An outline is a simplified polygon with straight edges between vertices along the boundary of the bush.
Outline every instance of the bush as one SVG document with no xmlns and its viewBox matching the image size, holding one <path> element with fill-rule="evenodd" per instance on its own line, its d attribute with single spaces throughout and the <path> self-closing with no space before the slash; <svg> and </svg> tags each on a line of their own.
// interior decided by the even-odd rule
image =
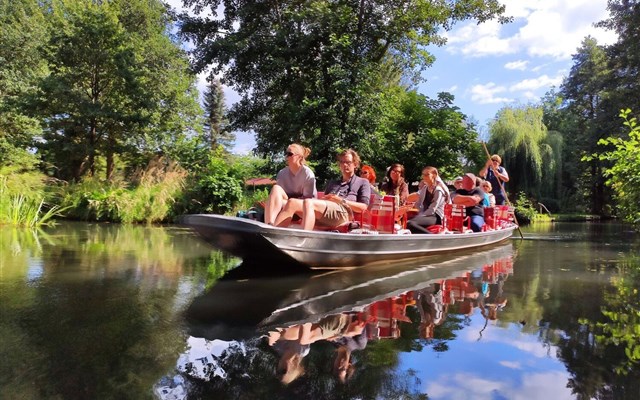
<svg viewBox="0 0 640 400">
<path fill-rule="evenodd" d="M 528 224 L 536 218 L 537 212 L 531 201 L 527 197 L 523 192 L 518 192 L 516 200 L 514 204 L 515 211 L 518 222 L 522 225 Z"/>
<path fill-rule="evenodd" d="M 243 197 L 243 181 L 235 175 L 231 161 L 226 159 L 223 155 L 222 151 L 218 150 L 210 154 L 206 168 L 190 179 L 189 189 L 185 193 L 176 210 L 177 213 L 218 213 L 222 214 L 232 212 L 238 203 Z"/>
<path fill-rule="evenodd" d="M 132 185 L 119 181 L 105 181 L 95 178 L 85 178 L 81 182 L 63 187 L 61 195 L 61 202 L 63 206 L 69 207 L 69 217 L 85 220 L 131 223 L 158 223 L 170 220 L 173 213 L 173 208 L 177 198 L 181 197 L 187 173 L 174 163 L 160 158 L 152 161 L 146 169 L 135 173 Z"/>
</svg>

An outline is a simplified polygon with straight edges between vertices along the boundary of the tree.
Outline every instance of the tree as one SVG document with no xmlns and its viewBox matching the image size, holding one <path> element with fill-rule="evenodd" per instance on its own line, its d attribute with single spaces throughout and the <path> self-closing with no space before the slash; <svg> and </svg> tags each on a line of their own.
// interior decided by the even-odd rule
<svg viewBox="0 0 640 400">
<path fill-rule="evenodd" d="M 598 45 L 595 39 L 587 36 L 573 58 L 574 64 L 568 76 L 564 81 L 561 87 L 561 92 L 568 110 L 574 117 L 575 129 L 564 132 L 566 145 L 565 159 L 569 165 L 575 166 L 575 175 L 567 177 L 576 185 L 576 190 L 582 194 L 590 205 L 590 211 L 597 214 L 601 214 L 608 195 L 605 190 L 604 179 L 602 175 L 602 161 L 593 159 L 589 162 L 586 169 L 578 161 L 585 155 L 595 152 L 598 140 L 604 137 L 607 132 L 611 132 L 611 108 L 607 100 L 610 95 L 606 82 L 611 73 L 607 66 L 607 58 L 604 48 Z"/>
<path fill-rule="evenodd" d="M 630 117 L 631 109 L 621 110 L 620 117 L 624 119 L 624 125 L 630 129 L 629 135 L 626 139 L 614 136 L 599 140 L 598 145 L 611 147 L 611 149 L 600 153 L 586 156 L 584 161 L 589 161 L 593 158 L 609 161 L 613 163 L 611 167 L 605 168 L 604 175 L 607 179 L 605 183 L 612 188 L 622 217 L 629 222 L 640 224 L 640 127 L 637 123 L 637 119 Z"/>
<path fill-rule="evenodd" d="M 608 67 L 611 72 L 607 84 L 611 92 L 611 119 L 614 123 L 618 110 L 630 107 L 634 109 L 640 105 L 640 2 L 636 0 L 608 0 L 607 8 L 610 14 L 609 18 L 595 25 L 616 31 L 618 38 L 617 42 L 606 48 Z"/>
<path fill-rule="evenodd" d="M 37 82 L 48 71 L 38 48 L 46 39 L 45 19 L 35 0 L 0 0 L 0 70 L 0 167 L 10 165 L 20 169 L 32 169 L 37 160 L 28 150 L 34 138 L 42 132 L 38 120 L 29 116 L 24 107 L 24 99 L 28 96 L 33 95 L 37 86 Z"/>
<path fill-rule="evenodd" d="M 526 193 L 541 198 L 542 186 L 553 184 L 555 172 L 558 167 L 556 163 L 558 149 L 561 145 L 561 141 L 554 136 L 549 137 L 547 129 L 542 120 L 543 114 L 542 107 L 529 106 L 505 107 L 500 110 L 490 125 L 490 137 L 488 145 L 492 153 L 500 154 L 504 165 L 510 176 L 509 187 L 517 189 Z"/>
<path fill-rule="evenodd" d="M 203 104 L 205 112 L 205 122 L 204 127 L 207 132 L 210 145 L 212 150 L 216 149 L 219 144 L 228 150 L 230 150 L 235 140 L 235 135 L 227 129 L 228 123 L 226 116 L 226 108 L 224 95 L 220 81 L 216 79 L 209 84 L 204 94 Z"/>
<path fill-rule="evenodd" d="M 477 134 L 473 125 L 466 122 L 466 118 L 453 103 L 454 97 L 448 93 L 439 93 L 437 99 L 431 99 L 414 91 L 407 91 L 402 85 L 387 89 L 384 93 L 385 99 L 381 121 L 375 133 L 374 138 L 380 138 L 379 142 L 371 143 L 371 150 L 368 154 L 371 159 L 371 163 L 378 171 L 384 171 L 391 163 L 400 162 L 405 166 L 406 178 L 410 181 L 420 180 L 421 169 L 428 165 L 437 167 L 445 179 L 461 174 L 463 170 L 463 161 L 473 158 Z"/>
<path fill-rule="evenodd" d="M 234 88 L 242 97 L 232 108 L 229 117 L 233 128 L 257 133 L 257 152 L 267 155 L 279 154 L 290 142 L 301 142 L 312 148 L 314 157 L 321 160 L 315 173 L 321 178 L 328 175 L 336 148 L 359 147 L 376 139 L 372 138 L 380 113 L 380 64 L 390 58 L 405 71 L 421 70 L 431 64 L 433 57 L 423 49 L 429 44 L 443 44 L 445 39 L 437 33 L 458 21 L 474 18 L 482 22 L 501 15 L 505 8 L 495 0 L 446 2 L 389 0 L 381 1 L 361 1 L 317 0 L 272 2 L 239 0 L 186 0 L 185 4 L 197 12 L 209 8 L 214 18 L 182 15 L 181 34 L 194 43 L 194 67 L 198 72 L 212 66 L 212 74 L 222 74 L 222 82 Z M 217 9 L 224 6 L 224 14 L 218 17 Z"/>
<path fill-rule="evenodd" d="M 145 0 L 98 2 L 87 0 L 54 0 L 42 8 L 47 11 L 51 36 L 46 46 L 46 58 L 52 71 L 40 84 L 41 96 L 36 103 L 41 118 L 46 122 L 44 140 L 41 149 L 47 160 L 57 167 L 57 176 L 66 179 L 78 179 L 86 174 L 95 175 L 98 156 L 106 160 L 105 177 L 111 179 L 118 158 L 145 165 L 150 156 L 164 151 L 176 143 L 191 129 L 197 129 L 199 110 L 193 76 L 188 70 L 188 63 L 184 54 L 169 38 L 166 33 L 169 21 L 165 6 L 158 0 Z"/>
</svg>

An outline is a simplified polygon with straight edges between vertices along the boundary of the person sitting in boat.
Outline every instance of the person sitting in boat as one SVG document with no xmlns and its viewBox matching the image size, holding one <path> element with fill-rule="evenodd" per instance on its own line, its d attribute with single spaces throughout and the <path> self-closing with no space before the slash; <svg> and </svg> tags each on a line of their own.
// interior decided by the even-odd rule
<svg viewBox="0 0 640 400">
<path fill-rule="evenodd" d="M 431 233 L 425 228 L 435 225 L 441 225 L 444 218 L 444 205 L 450 202 L 448 189 L 444 183 L 439 177 L 437 169 L 431 166 L 427 166 L 422 171 L 422 179 L 424 184 L 418 193 L 418 199 L 416 203 L 418 213 L 407 222 L 407 228 L 413 233 Z"/>
<path fill-rule="evenodd" d="M 484 212 L 482 204 L 484 197 L 484 193 L 480 188 L 476 186 L 476 176 L 472 173 L 467 173 L 463 175 L 462 188 L 457 190 L 455 196 L 452 201 L 455 204 L 459 204 L 465 206 L 466 210 L 466 215 L 471 219 L 471 229 L 475 232 L 480 232 L 484 223 Z"/>
<path fill-rule="evenodd" d="M 393 163 L 387 171 L 386 181 L 382 183 L 380 190 L 389 195 L 399 195 L 399 205 L 405 205 L 409 194 L 409 190 L 407 182 L 405 180 L 405 169 L 403 165 L 398 163 Z"/>
<path fill-rule="evenodd" d="M 371 193 L 378 194 L 379 194 L 376 184 L 376 175 L 374 170 L 371 166 L 367 165 L 363 165 L 360 169 L 360 177 L 361 177 L 368 180 L 371 186 Z"/>
<path fill-rule="evenodd" d="M 488 196 L 489 200 L 489 206 L 491 207 L 495 207 L 496 203 L 496 199 L 494 194 L 492 192 L 492 186 L 490 182 L 486 180 L 482 182 L 482 186 L 481 186 L 486 195 Z"/>
<path fill-rule="evenodd" d="M 272 225 L 279 226 L 288 225 L 293 215 L 302 212 L 303 198 L 317 198 L 316 180 L 314 173 L 306 164 L 306 159 L 310 153 L 310 149 L 299 144 L 290 144 L 286 150 L 285 155 L 287 166 L 279 171 L 277 175 L 277 183 L 273 186 L 265 206 L 265 223 Z"/>
<path fill-rule="evenodd" d="M 325 189 L 325 195 L 323 199 L 308 198 L 303 200 L 302 215 L 302 230 L 312 230 L 316 223 L 323 226 L 336 227 L 350 220 L 354 212 L 362 212 L 366 210 L 370 202 L 371 190 L 369 181 L 354 174 L 360 163 L 359 155 L 352 149 L 348 149 L 341 152 L 338 156 L 338 162 L 342 175 L 342 179 L 329 182 Z"/>
<path fill-rule="evenodd" d="M 484 189 L 484 185 L 483 185 L 485 181 L 481 178 L 476 176 L 476 187 L 480 188 L 483 190 L 484 196 L 482 203 L 483 208 L 484 207 L 489 207 L 490 205 L 490 198 L 488 194 Z"/>
</svg>

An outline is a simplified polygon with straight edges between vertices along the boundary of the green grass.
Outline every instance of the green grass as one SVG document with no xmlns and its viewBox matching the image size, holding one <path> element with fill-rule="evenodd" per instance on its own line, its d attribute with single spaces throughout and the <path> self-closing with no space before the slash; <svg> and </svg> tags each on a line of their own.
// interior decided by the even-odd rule
<svg viewBox="0 0 640 400">
<path fill-rule="evenodd" d="M 26 194 L 14 192 L 18 189 L 13 189 L 8 177 L 4 176 L 0 176 L 0 225 L 9 225 L 31 227 L 54 224 L 54 218 L 62 215 L 66 209 L 56 205 L 50 205 L 45 202 L 44 196 L 39 190 L 28 190 L 29 188 L 21 188 Z"/>
</svg>

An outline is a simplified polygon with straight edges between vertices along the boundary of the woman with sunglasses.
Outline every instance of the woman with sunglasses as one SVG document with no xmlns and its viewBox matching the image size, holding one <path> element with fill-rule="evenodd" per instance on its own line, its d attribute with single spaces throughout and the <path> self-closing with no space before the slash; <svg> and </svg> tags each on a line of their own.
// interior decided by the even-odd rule
<svg viewBox="0 0 640 400">
<path fill-rule="evenodd" d="M 509 182 L 509 176 L 505 168 L 501 166 L 501 157 L 495 153 L 490 158 L 485 165 L 479 172 L 479 176 L 491 183 L 492 189 L 495 199 L 497 205 L 504 205 L 506 201 L 506 196 L 504 192 L 503 182 L 505 183 Z"/>
<path fill-rule="evenodd" d="M 400 200 L 400 205 L 405 205 L 409 194 L 408 185 L 405 180 L 405 169 L 403 165 L 398 163 L 394 163 L 389 168 L 386 176 L 387 180 L 382 184 L 380 190 L 389 195 L 398 195 Z"/>
<path fill-rule="evenodd" d="M 367 165 L 363 165 L 360 169 L 360 177 L 368 180 L 371 186 L 371 193 L 379 194 L 378 190 L 376 186 L 376 175 L 374 170 L 371 166 Z"/>
<path fill-rule="evenodd" d="M 288 146 L 285 153 L 285 158 L 288 166 L 278 172 L 276 180 L 277 182 L 273 187 L 269 195 L 265 208 L 265 223 L 277 226 L 285 226 L 289 224 L 294 214 L 302 212 L 303 198 L 317 198 L 316 180 L 314 173 L 306 164 L 306 159 L 310 153 L 310 149 L 299 144 L 294 143 Z"/>
</svg>

